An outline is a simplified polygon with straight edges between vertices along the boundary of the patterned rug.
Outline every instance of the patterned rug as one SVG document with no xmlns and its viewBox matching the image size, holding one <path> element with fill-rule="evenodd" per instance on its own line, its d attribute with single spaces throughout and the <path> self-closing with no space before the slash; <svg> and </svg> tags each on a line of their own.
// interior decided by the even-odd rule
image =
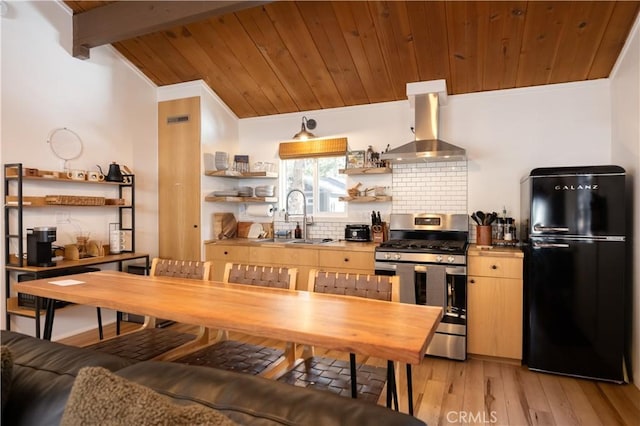
<svg viewBox="0 0 640 426">
<path fill-rule="evenodd" d="M 176 360 L 174 362 L 210 367 L 249 374 L 258 375 L 277 360 L 283 355 L 283 351 L 267 347 L 254 345 L 242 342 L 230 340 L 226 340 L 204 348 Z"/>
<path fill-rule="evenodd" d="M 347 397 L 351 397 L 350 370 L 349 361 L 340 360 L 315 356 L 300 364 L 294 369 L 279 378 L 278 381 L 302 387 L 306 387 L 328 391 Z M 370 403 L 376 404 L 385 385 L 387 372 L 385 368 L 362 364 L 356 364 L 357 372 L 357 398 Z"/>
<path fill-rule="evenodd" d="M 156 329 L 146 329 L 127 334 L 111 339 L 105 340 L 89 346 L 86 348 L 139 361 L 149 360 L 194 339 L 194 335 L 184 333 L 180 333 L 169 329 Z"/>
</svg>

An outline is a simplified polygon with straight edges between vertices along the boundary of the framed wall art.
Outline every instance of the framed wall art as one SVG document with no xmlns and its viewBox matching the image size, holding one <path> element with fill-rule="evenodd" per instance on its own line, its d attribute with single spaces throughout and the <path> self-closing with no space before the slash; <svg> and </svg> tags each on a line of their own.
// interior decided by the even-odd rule
<svg viewBox="0 0 640 426">
<path fill-rule="evenodd" d="M 359 150 L 357 151 L 351 151 L 347 153 L 347 157 L 346 166 L 348 169 L 355 168 L 363 168 L 365 163 L 365 150 Z"/>
</svg>

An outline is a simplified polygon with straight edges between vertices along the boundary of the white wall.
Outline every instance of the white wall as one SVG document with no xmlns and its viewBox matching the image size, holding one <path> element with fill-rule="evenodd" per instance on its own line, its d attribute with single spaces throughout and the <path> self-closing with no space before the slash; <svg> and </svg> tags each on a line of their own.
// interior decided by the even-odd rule
<svg viewBox="0 0 640 426">
<path fill-rule="evenodd" d="M 640 186 L 638 179 L 640 171 L 640 16 L 636 21 L 619 59 L 612 73 L 611 81 L 612 115 L 612 161 L 624 167 L 627 171 L 629 187 L 628 225 L 631 230 L 628 246 L 631 250 L 628 257 L 630 263 L 631 285 L 629 304 L 633 311 L 627 316 L 631 325 L 631 330 L 627 332 L 631 337 L 631 361 L 633 369 L 633 381 L 640 389 L 640 272 L 638 268 L 640 261 Z"/>
<path fill-rule="evenodd" d="M 80 135 L 84 145 L 82 156 L 70 162 L 72 168 L 95 170 L 97 164 L 106 167 L 113 161 L 126 165 L 136 173 L 137 229 L 137 251 L 157 253 L 157 120 L 156 87 L 131 66 L 111 47 L 93 48 L 89 60 L 74 59 L 70 54 L 72 21 L 71 12 L 60 2 L 8 2 L 8 13 L 1 18 L 2 82 L 1 150 L 3 163 L 22 162 L 25 166 L 48 170 L 61 170 L 64 164 L 52 154 L 46 142 L 48 133 L 55 128 L 68 127 Z M 58 225 L 58 245 L 72 242 L 79 228 L 107 242 L 108 224 L 117 218 L 115 211 L 90 212 L 66 207 L 71 217 L 71 224 L 52 224 L 52 210 L 30 210 L 25 226 Z M 95 308 L 73 307 L 57 314 L 54 338 L 96 326 Z M 33 334 L 34 322 L 30 319 L 12 317 L 12 329 Z M 36 189 L 60 194 L 60 186 L 53 185 Z M 4 303 L 1 303 L 0 325 L 5 328 Z M 88 191 L 89 185 L 77 185 L 74 191 Z M 106 312 L 106 321 L 113 320 L 113 312 Z M 2 275 L 4 283 L 4 261 Z"/>
<path fill-rule="evenodd" d="M 519 218 L 519 180 L 536 167 L 593 165 L 610 162 L 611 124 L 608 80 L 597 80 L 587 82 L 551 85 L 454 96 L 450 96 L 448 105 L 442 108 L 442 132 L 445 139 L 467 149 L 469 174 L 468 190 L 469 198 L 468 204 L 471 211 L 480 210 L 499 211 L 506 205 L 508 215 Z"/>
<path fill-rule="evenodd" d="M 462 95 L 449 96 L 447 104 L 440 109 L 442 139 L 466 149 L 468 157 L 468 210 L 500 211 L 506 205 L 508 215 L 519 218 L 519 180 L 535 167 L 604 164 L 610 162 L 611 138 L 611 116 L 608 79 L 587 82 L 563 84 Z M 377 150 L 383 150 L 389 143 L 392 149 L 414 138 L 409 129 L 414 125 L 413 113 L 407 100 L 380 104 L 281 115 L 240 120 L 240 141 L 237 153 L 250 153 L 260 161 L 277 161 L 277 144 L 289 140 L 299 129 L 302 116 L 317 119 L 318 126 L 313 133 L 319 137 L 348 137 L 350 149 L 366 149 L 370 144 Z M 429 190 L 417 182 L 415 190 L 423 192 Z M 352 219 L 360 219 L 360 211 Z"/>
</svg>

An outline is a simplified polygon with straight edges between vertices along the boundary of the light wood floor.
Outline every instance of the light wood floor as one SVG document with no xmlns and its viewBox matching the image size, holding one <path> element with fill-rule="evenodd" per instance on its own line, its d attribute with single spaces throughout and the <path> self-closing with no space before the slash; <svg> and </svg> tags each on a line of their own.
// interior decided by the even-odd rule
<svg viewBox="0 0 640 426">
<path fill-rule="evenodd" d="M 633 385 L 620 385 L 532 372 L 525 367 L 492 361 L 473 359 L 462 362 L 430 357 L 425 357 L 420 366 L 413 366 L 414 415 L 432 426 L 439 425 L 588 425 L 623 425 L 640 426 L 640 390 Z M 98 341 L 98 332 L 94 331 L 63 339 L 62 343 L 79 346 L 84 346 Z M 283 347 L 282 343 L 267 339 L 231 333 L 230 338 L 258 344 L 270 344 L 276 347 Z M 401 411 L 406 412 L 406 374 L 402 371 L 399 388 L 401 405 Z M 348 354 L 316 349 L 316 354 L 348 360 Z M 386 360 L 358 357 L 358 361 L 379 366 L 386 366 Z M 173 325 L 179 331 L 195 333 L 196 328 L 182 325 Z M 115 326 L 105 326 L 105 337 L 115 335 Z M 123 331 L 135 328 L 139 324 L 123 323 Z M 384 389 L 379 404 L 384 405 Z"/>
</svg>

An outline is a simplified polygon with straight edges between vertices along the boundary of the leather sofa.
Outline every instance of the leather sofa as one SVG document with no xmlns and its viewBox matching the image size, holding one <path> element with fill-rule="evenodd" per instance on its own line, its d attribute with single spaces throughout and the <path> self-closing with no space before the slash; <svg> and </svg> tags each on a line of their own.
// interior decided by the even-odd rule
<svg viewBox="0 0 640 426">
<path fill-rule="evenodd" d="M 130 360 L 89 350 L 38 339 L 15 332 L 0 331 L 0 343 L 8 347 L 13 357 L 12 381 L 8 391 L 8 399 L 2 411 L 2 424 L 21 425 L 56 425 L 60 424 L 71 388 L 80 369 L 87 366 L 100 366 L 129 381 L 140 384 L 170 398 L 178 404 L 193 403 L 216 409 L 238 424 L 255 425 L 425 425 L 422 421 L 410 416 L 379 406 L 335 395 L 330 393 L 297 387 L 259 377 L 215 369 L 168 362 L 150 361 L 136 363 Z"/>
</svg>

